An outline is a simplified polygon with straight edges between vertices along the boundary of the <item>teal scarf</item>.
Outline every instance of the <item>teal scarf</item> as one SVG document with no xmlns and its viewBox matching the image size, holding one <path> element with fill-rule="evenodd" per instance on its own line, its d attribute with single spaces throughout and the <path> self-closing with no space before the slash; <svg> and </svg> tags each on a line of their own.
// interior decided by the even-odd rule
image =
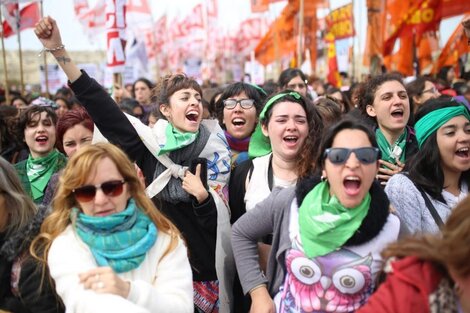
<svg viewBox="0 0 470 313">
<path fill-rule="evenodd" d="M 424 142 L 431 134 L 435 132 L 443 125 L 453 118 L 462 115 L 470 121 L 470 115 L 468 109 L 463 105 L 459 106 L 455 106 L 447 107 L 435 110 L 429 113 L 424 116 L 415 124 L 416 138 L 418 142 L 419 147 L 421 148 Z"/>
<path fill-rule="evenodd" d="M 178 130 L 169 122 L 166 127 L 166 142 L 164 146 L 160 150 L 158 154 L 159 156 L 166 153 L 177 150 L 181 148 L 185 147 L 194 142 L 199 132 L 199 131 L 194 133 L 188 132 L 183 133 Z"/>
<path fill-rule="evenodd" d="M 51 177 L 58 169 L 58 162 L 61 157 L 65 158 L 60 152 L 54 149 L 47 156 L 39 158 L 33 159 L 30 153 L 26 163 L 26 169 L 29 182 L 30 180 L 31 189 L 33 200 L 36 200 L 42 198 L 47 185 Z"/>
<path fill-rule="evenodd" d="M 110 266 L 116 273 L 122 273 L 130 271 L 138 267 L 143 261 L 147 252 L 155 243 L 157 236 L 157 229 L 153 222 L 140 209 L 136 207 L 135 200 L 130 199 L 126 209 L 118 213 L 103 217 L 99 217 L 89 216 L 79 212 L 79 208 L 73 208 L 72 213 L 72 220 L 76 219 L 76 231 L 80 238 L 89 246 L 96 261 L 99 266 Z"/>
<path fill-rule="evenodd" d="M 403 133 L 399 137 L 393 145 L 390 145 L 380 129 L 381 128 L 376 128 L 376 137 L 379 148 L 381 152 L 381 159 L 388 162 L 393 164 L 397 164 L 397 160 L 404 164 L 405 158 L 406 140 L 408 132 L 406 127 Z"/>
<path fill-rule="evenodd" d="M 369 192 L 361 203 L 356 208 L 345 208 L 336 197 L 330 195 L 329 186 L 327 182 L 321 182 L 312 189 L 305 197 L 299 209 L 299 223 L 301 239 L 305 254 L 310 258 L 325 255 L 341 247 L 356 231 L 360 226 L 368 211 L 371 200 Z"/>
</svg>

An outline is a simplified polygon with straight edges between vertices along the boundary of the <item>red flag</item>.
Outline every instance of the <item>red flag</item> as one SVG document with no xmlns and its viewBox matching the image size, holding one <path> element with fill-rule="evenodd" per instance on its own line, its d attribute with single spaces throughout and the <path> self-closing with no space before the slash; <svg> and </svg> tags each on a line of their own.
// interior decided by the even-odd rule
<svg viewBox="0 0 470 313">
<path fill-rule="evenodd" d="M 23 8 L 22 8 L 20 12 L 19 31 L 21 31 L 29 28 L 33 28 L 35 24 L 39 21 L 40 17 L 39 11 L 39 7 L 37 2 L 29 4 Z M 3 21 L 3 34 L 4 38 L 8 37 L 15 34 L 15 32 L 7 21 Z"/>
</svg>

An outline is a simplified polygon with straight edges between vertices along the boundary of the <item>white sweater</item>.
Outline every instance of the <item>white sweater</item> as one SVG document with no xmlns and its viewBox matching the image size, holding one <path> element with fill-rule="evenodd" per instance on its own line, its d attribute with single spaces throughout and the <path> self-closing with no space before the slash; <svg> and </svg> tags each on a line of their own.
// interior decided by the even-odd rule
<svg viewBox="0 0 470 313">
<path fill-rule="evenodd" d="M 162 258 L 163 255 L 170 243 L 170 236 L 162 232 L 158 232 L 157 240 L 138 268 L 125 273 L 118 274 L 121 279 L 131 282 L 130 292 L 127 299 L 113 294 L 99 294 L 90 289 L 86 290 L 79 280 L 79 274 L 97 267 L 96 263 L 90 249 L 76 234 L 70 224 L 52 243 L 48 256 L 48 263 L 51 275 L 55 282 L 57 292 L 64 302 L 67 312 L 79 313 L 108 312 L 118 313 L 143 312 L 193 312 L 193 299 L 192 276 L 186 249 L 181 239 L 175 249 Z"/>
</svg>

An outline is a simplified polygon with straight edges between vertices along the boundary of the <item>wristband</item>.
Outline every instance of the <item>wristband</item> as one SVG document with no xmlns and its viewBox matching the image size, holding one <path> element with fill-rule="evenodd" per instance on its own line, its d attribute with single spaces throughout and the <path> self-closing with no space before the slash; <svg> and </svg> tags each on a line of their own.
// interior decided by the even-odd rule
<svg viewBox="0 0 470 313">
<path fill-rule="evenodd" d="M 45 47 L 40 51 L 38 56 L 40 57 L 44 52 L 51 52 L 49 53 L 61 50 L 65 48 L 65 45 L 62 44 L 54 48 L 47 48 Z"/>
</svg>

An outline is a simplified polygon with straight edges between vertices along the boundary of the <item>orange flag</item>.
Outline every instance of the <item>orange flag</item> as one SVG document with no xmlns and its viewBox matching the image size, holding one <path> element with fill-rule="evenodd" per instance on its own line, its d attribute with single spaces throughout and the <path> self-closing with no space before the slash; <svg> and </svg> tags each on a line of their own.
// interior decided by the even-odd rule
<svg viewBox="0 0 470 313">
<path fill-rule="evenodd" d="M 434 65 L 432 72 L 436 73 L 444 66 L 449 65 L 453 66 L 456 65 L 460 56 L 466 53 L 470 53 L 470 48 L 467 43 L 466 37 L 461 23 L 459 23 L 457 27 L 449 38 L 446 44 L 442 50 L 437 60 Z M 470 12 L 467 12 L 464 18 L 470 16 Z"/>
</svg>

